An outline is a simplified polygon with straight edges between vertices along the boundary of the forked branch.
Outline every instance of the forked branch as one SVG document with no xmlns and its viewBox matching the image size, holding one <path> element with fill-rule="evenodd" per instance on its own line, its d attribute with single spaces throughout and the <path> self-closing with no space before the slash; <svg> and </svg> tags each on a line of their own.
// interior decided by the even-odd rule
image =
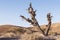
<svg viewBox="0 0 60 40">
<path fill-rule="evenodd" d="M 28 9 L 28 11 L 31 17 L 31 19 L 28 18 L 28 19 L 23 16 L 20 17 L 22 18 L 28 22 L 32 24 L 30 25 L 36 26 L 40 29 L 40 33 L 41 31 L 44 36 L 45 34 L 43 30 L 42 30 L 35 17 L 36 15 L 36 11 L 34 11 L 34 9 L 32 7 L 31 2 L 30 5 Z"/>
<path fill-rule="evenodd" d="M 48 36 L 49 31 L 51 27 L 51 19 L 52 17 L 50 13 L 48 13 L 47 16 L 48 23 L 47 28 L 45 34 L 45 36 Z"/>
</svg>

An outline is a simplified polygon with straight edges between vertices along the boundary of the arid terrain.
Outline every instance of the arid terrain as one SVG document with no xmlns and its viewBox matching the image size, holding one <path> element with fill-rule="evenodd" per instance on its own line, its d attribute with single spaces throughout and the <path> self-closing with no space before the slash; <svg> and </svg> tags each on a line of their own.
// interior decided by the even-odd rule
<svg viewBox="0 0 60 40">
<path fill-rule="evenodd" d="M 9 25 L 0 25 L 0 38 L 15 38 L 13 37 L 17 38 L 16 37 L 21 39 L 19 40 L 39 40 L 40 37 L 44 37 L 44 35 L 42 35 L 38 27 L 28 27 L 26 28 L 21 26 Z M 51 28 L 49 32 L 49 35 L 53 37 L 51 38 L 57 38 L 55 39 L 60 40 L 60 23 L 53 23 L 51 26 Z M 41 25 L 41 26 L 44 31 L 47 25 Z"/>
</svg>

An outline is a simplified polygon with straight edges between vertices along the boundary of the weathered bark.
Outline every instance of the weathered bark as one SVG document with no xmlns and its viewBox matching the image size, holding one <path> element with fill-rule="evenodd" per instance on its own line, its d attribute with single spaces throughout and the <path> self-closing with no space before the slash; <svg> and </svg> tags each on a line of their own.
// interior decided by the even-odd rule
<svg viewBox="0 0 60 40">
<path fill-rule="evenodd" d="M 21 16 L 23 19 L 30 23 L 32 24 L 30 25 L 37 26 L 39 28 L 43 35 L 45 35 L 44 31 L 42 30 L 35 17 L 36 16 L 36 12 L 35 14 L 36 10 L 35 12 L 34 9 L 32 7 L 31 2 L 30 5 L 28 9 L 28 11 L 31 17 L 31 19 L 28 18 L 28 19 L 23 16 Z"/>
<path fill-rule="evenodd" d="M 48 13 L 47 16 L 48 23 L 47 28 L 45 34 L 45 36 L 48 36 L 49 31 L 51 27 L 51 19 L 52 15 L 51 17 L 50 13 Z"/>
<path fill-rule="evenodd" d="M 48 36 L 49 31 L 51 26 L 51 16 L 49 12 L 47 15 L 47 17 L 48 23 L 46 31 L 43 30 L 38 23 L 35 17 L 36 15 L 36 11 L 34 11 L 34 9 L 32 7 L 31 2 L 30 5 L 28 9 L 28 11 L 31 17 L 31 19 L 27 18 L 25 18 L 25 17 L 21 15 L 20 17 L 27 21 L 28 22 L 32 24 L 30 25 L 37 26 L 38 27 L 40 31 L 44 36 Z"/>
</svg>

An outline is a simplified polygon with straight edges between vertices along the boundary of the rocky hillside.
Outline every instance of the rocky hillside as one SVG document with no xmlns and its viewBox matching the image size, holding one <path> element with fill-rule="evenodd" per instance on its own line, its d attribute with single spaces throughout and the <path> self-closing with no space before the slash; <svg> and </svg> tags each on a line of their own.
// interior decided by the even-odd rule
<svg viewBox="0 0 60 40">
<path fill-rule="evenodd" d="M 13 37 L 11 38 L 16 37 L 20 38 L 20 40 L 35 40 L 40 37 L 44 37 L 44 35 L 42 35 L 38 27 L 29 27 L 27 28 L 19 26 L 9 25 L 0 25 L 0 38 L 9 38 Z M 52 35 L 60 35 L 60 23 L 56 23 L 52 24 L 49 34 Z M 45 30 L 46 26 L 47 25 L 41 25 L 42 29 Z M 57 37 L 56 36 L 56 38 L 57 38 Z M 59 36 L 59 38 L 60 38 L 60 37 Z"/>
</svg>

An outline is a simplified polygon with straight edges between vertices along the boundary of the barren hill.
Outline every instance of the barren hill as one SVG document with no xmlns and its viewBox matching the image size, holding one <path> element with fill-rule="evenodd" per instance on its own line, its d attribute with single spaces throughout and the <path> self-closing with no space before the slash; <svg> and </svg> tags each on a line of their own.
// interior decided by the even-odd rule
<svg viewBox="0 0 60 40">
<path fill-rule="evenodd" d="M 37 27 L 29 27 L 27 28 L 19 26 L 11 25 L 0 25 L 0 38 L 5 37 L 5 38 L 8 37 L 18 37 L 22 39 L 20 40 L 29 40 L 27 39 L 32 40 L 36 40 L 34 39 L 42 36 L 43 36 Z M 52 35 L 59 34 L 60 36 L 60 23 L 53 23 L 50 30 L 49 34 L 51 35 L 52 33 Z M 46 27 L 46 25 L 41 25 L 42 29 L 45 29 Z"/>
</svg>

